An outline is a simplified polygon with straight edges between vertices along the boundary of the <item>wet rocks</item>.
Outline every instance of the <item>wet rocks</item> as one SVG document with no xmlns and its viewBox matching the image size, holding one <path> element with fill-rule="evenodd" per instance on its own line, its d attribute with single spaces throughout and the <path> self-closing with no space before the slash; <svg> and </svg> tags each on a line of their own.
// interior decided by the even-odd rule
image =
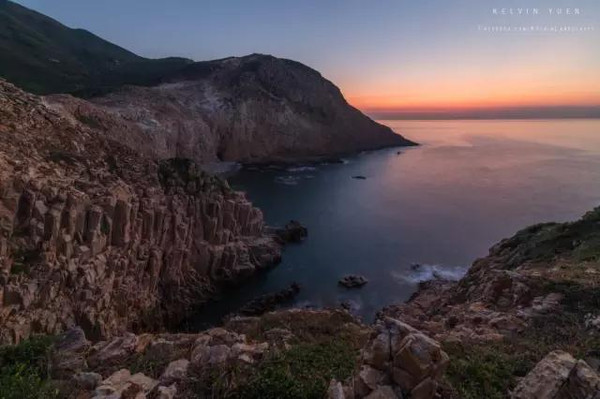
<svg viewBox="0 0 600 399">
<path fill-rule="evenodd" d="M 278 292 L 266 294 L 258 297 L 252 300 L 244 306 L 238 311 L 239 314 L 245 316 L 257 316 L 269 311 L 275 310 L 279 306 L 294 299 L 300 293 L 300 286 L 296 283 L 292 283 L 289 288 L 278 291 Z"/>
<path fill-rule="evenodd" d="M 308 230 L 299 222 L 294 220 L 290 220 L 283 228 L 275 230 L 276 235 L 282 243 L 297 243 L 302 241 L 306 238 L 308 234 Z"/>
<path fill-rule="evenodd" d="M 343 286 L 347 288 L 359 288 L 363 286 L 368 283 L 368 281 L 364 276 L 351 274 L 352 275 L 347 275 L 338 281 L 338 284 Z"/>
</svg>

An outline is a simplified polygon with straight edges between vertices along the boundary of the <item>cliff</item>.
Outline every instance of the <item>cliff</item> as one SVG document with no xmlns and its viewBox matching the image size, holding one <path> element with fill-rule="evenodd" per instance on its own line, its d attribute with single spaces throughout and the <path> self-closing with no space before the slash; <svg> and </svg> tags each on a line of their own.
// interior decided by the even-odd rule
<svg viewBox="0 0 600 399">
<path fill-rule="evenodd" d="M 450 397 L 498 397 L 558 399 L 563 398 L 594 398 L 600 395 L 600 293 L 600 207 L 586 214 L 579 220 L 568 223 L 548 223 L 531 226 L 491 247 L 488 257 L 476 260 L 465 277 L 457 283 L 438 281 L 426 282 L 408 303 L 390 306 L 382 311 L 382 315 L 400 318 L 440 342 L 450 356 L 451 362 L 447 376 L 449 383 L 446 394 Z"/>
<path fill-rule="evenodd" d="M 0 80 L 0 326 L 0 342 L 17 342 L 34 333 L 56 334 L 75 324 L 82 326 L 89 338 L 98 339 L 129 330 L 162 327 L 181 318 L 193 307 L 206 300 L 220 284 L 238 280 L 278 261 L 280 248 L 265 232 L 262 212 L 251 205 L 242 194 L 231 190 L 225 182 L 202 173 L 191 161 L 179 159 L 157 162 L 141 156 L 126 146 L 111 140 L 71 118 L 57 113 L 46 106 L 43 99 L 26 93 Z"/>
<path fill-rule="evenodd" d="M 116 139 L 135 142 L 137 150 L 159 158 L 180 157 L 191 158 L 200 163 L 219 161 L 234 161 L 252 163 L 310 161 L 359 151 L 414 144 L 386 127 L 375 122 L 347 103 L 338 88 L 315 71 L 297 62 L 264 55 L 254 55 L 192 64 L 166 77 L 152 87 L 127 86 L 106 95 L 89 99 L 92 104 L 67 96 L 52 96 L 47 99 L 58 108 L 65 109 L 89 125 Z"/>
</svg>

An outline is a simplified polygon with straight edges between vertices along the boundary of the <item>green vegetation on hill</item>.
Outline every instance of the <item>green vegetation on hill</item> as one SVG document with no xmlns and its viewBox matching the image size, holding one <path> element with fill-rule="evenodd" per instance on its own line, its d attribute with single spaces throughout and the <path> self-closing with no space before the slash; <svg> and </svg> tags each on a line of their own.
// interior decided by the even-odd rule
<svg viewBox="0 0 600 399">
<path fill-rule="evenodd" d="M 58 93 L 65 92 L 84 96 L 102 93 L 124 84 L 147 84 L 192 62 L 182 58 L 146 59 L 102 39 L 87 31 L 80 29 L 71 29 L 48 17 L 6 0 L 0 0 L 0 76 L 28 91 L 38 94 Z"/>
</svg>

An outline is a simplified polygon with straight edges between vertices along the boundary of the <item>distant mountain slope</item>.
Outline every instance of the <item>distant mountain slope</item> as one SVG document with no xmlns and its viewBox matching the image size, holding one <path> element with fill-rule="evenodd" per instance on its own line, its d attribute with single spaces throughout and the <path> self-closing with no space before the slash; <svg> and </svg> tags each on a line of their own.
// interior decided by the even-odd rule
<svg viewBox="0 0 600 399">
<path fill-rule="evenodd" d="M 56 106 L 61 107 L 81 121 L 101 128 L 110 136 L 121 141 L 127 140 L 137 150 L 160 158 L 177 157 L 192 158 L 201 163 L 221 160 L 253 163 L 306 161 L 391 146 L 415 145 L 387 127 L 375 122 L 347 103 L 339 89 L 316 71 L 300 63 L 267 55 L 254 54 L 246 57 L 234 57 L 213 61 L 194 63 L 164 78 L 160 84 L 152 87 L 126 86 L 107 95 L 90 99 L 95 106 L 67 96 L 53 96 L 47 99 Z"/>
<path fill-rule="evenodd" d="M 31 92 L 42 94 L 64 92 L 83 94 L 91 94 L 125 84 L 143 84 L 176 70 L 193 61 L 181 58 L 146 59 L 102 39 L 85 30 L 69 28 L 46 16 L 7 0 L 0 0 L 0 76 Z"/>
<path fill-rule="evenodd" d="M 39 94 L 66 93 L 89 98 L 90 102 L 68 96 L 51 96 L 45 100 L 64 111 L 65 116 L 98 130 L 148 156 L 156 158 L 185 157 L 202 163 L 220 160 L 246 162 L 290 162 L 320 159 L 358 151 L 414 144 L 386 127 L 375 122 L 347 103 L 339 89 L 318 72 L 298 62 L 259 54 L 196 63 L 182 58 L 146 59 L 102 39 L 85 30 L 71 29 L 48 17 L 6 0 L 0 0 L 0 76 L 28 91 Z"/>
</svg>

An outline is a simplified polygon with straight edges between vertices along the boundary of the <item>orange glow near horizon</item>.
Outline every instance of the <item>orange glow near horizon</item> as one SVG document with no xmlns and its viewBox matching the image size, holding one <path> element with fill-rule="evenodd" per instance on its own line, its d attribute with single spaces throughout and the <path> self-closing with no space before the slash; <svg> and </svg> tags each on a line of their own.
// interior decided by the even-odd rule
<svg viewBox="0 0 600 399">
<path fill-rule="evenodd" d="M 518 40 L 503 57 L 492 47 L 462 47 L 457 44 L 451 51 L 435 54 L 424 53 L 410 59 L 398 54 L 389 54 L 384 60 L 370 60 L 365 69 L 371 72 L 365 76 L 343 76 L 339 83 L 349 103 L 362 110 L 377 111 L 399 111 L 464 110 L 512 107 L 600 106 L 600 54 L 590 50 L 590 42 L 567 37 L 562 37 L 540 42 L 529 48 Z"/>
<path fill-rule="evenodd" d="M 494 82 L 465 84 L 465 82 L 440 82 L 427 84 L 409 85 L 400 86 L 396 88 L 387 88 L 376 94 L 349 91 L 346 97 L 349 103 L 360 109 L 367 110 L 408 110 L 412 111 L 443 110 L 464 110 L 508 107 L 551 106 L 600 106 L 600 82 L 589 81 L 569 82 L 567 87 L 559 85 L 538 86 L 534 84 L 526 84 L 519 82 Z"/>
</svg>

